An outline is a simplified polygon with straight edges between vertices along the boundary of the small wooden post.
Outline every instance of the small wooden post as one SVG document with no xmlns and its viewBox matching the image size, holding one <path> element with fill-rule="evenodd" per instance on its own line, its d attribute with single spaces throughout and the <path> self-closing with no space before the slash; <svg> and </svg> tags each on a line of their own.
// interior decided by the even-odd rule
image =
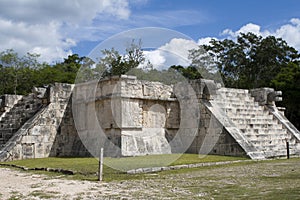
<svg viewBox="0 0 300 200">
<path fill-rule="evenodd" d="M 286 144 L 287 152 L 287 159 L 291 158 L 290 157 L 289 144 L 288 140 L 286 140 Z"/>
<path fill-rule="evenodd" d="M 103 148 L 100 149 L 99 165 L 99 175 L 98 179 L 101 183 L 102 180 L 103 170 Z"/>
</svg>

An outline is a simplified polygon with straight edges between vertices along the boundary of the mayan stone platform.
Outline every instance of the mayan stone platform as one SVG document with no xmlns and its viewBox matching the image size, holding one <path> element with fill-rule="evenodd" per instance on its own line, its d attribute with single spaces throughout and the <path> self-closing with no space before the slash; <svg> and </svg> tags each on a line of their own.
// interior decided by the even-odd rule
<svg viewBox="0 0 300 200">
<path fill-rule="evenodd" d="M 74 85 L 58 83 L 48 88 L 40 88 L 27 96 L 1 96 L 0 137 L 0 161 L 53 156 L 96 156 L 99 152 L 100 147 L 104 148 L 105 156 L 135 156 L 152 154 L 191 153 L 243 156 L 255 159 L 286 156 L 286 143 L 289 142 L 290 154 L 296 156 L 300 155 L 300 133 L 284 116 L 281 108 L 276 108 L 275 101 L 279 100 L 280 93 L 271 88 L 261 88 L 253 90 L 245 90 L 219 87 L 213 80 L 198 80 L 172 85 L 166 85 L 159 82 L 141 81 L 132 76 L 114 77 L 98 81 Z"/>
</svg>

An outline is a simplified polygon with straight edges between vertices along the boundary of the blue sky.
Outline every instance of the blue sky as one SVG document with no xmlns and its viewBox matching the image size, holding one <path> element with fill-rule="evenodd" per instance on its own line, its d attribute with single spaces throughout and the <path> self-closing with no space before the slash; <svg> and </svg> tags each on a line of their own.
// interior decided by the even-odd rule
<svg viewBox="0 0 300 200">
<path fill-rule="evenodd" d="M 225 29 L 229 28 L 235 30 L 248 23 L 255 23 L 267 28 L 276 28 L 280 25 L 287 22 L 292 18 L 296 18 L 300 16 L 300 2 L 296 0 L 286 1 L 279 0 L 269 1 L 260 1 L 254 0 L 250 1 L 230 0 L 222 1 L 212 0 L 208 1 L 190 0 L 153 0 L 138 8 L 133 8 L 133 15 L 141 15 L 154 13 L 154 15 L 160 15 L 163 17 L 166 12 L 172 12 L 174 15 L 174 19 L 179 20 L 176 22 L 170 22 L 170 28 L 180 31 L 191 36 L 195 39 L 205 36 L 216 36 Z M 186 24 L 181 24 L 182 20 L 188 23 Z M 184 11 L 188 14 L 179 14 Z M 192 13 L 191 16 L 187 13 Z"/>
<path fill-rule="evenodd" d="M 245 1 L 231 0 L 211 0 L 207 1 L 199 0 L 91 0 L 84 1 L 72 0 L 50 0 L 46 1 L 30 0 L 25 1 L 19 0 L 1 0 L 0 5 L 0 33 L 1 51 L 12 48 L 21 54 L 28 52 L 41 54 L 41 59 L 51 63 L 73 53 L 83 56 L 87 55 L 95 46 L 115 34 L 135 28 L 148 27 L 160 27 L 175 30 L 187 35 L 200 44 L 213 37 L 219 39 L 229 38 L 234 39 L 239 32 L 251 31 L 263 36 L 274 35 L 287 40 L 288 44 L 300 50 L 300 0 L 277 0 L 269 1 L 249 0 Z"/>
<path fill-rule="evenodd" d="M 131 13 L 128 19 L 131 22 L 125 22 L 126 26 L 120 31 L 124 31 L 129 28 L 146 27 L 151 26 L 169 28 L 183 33 L 196 40 L 203 37 L 214 37 L 221 38 L 220 35 L 224 29 L 238 30 L 243 26 L 250 23 L 260 25 L 262 30 L 267 30 L 274 31 L 283 25 L 288 24 L 292 18 L 300 18 L 300 3 L 298 0 L 284 1 L 280 0 L 270 1 L 257 1 L 259 0 L 247 1 L 231 0 L 227 1 L 215 0 L 206 1 L 196 0 L 150 0 L 148 1 L 141 1 L 140 3 L 130 6 Z M 89 49 L 99 42 L 86 42 L 82 41 L 74 51 L 80 54 L 86 54 Z M 121 19 L 120 23 L 125 23 Z M 87 48 L 82 48 L 84 46 Z"/>
</svg>

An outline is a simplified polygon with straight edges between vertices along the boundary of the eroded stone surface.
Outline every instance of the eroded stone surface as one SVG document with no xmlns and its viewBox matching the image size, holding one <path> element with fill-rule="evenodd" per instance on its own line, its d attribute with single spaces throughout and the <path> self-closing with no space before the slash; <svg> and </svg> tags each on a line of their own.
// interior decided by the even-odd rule
<svg viewBox="0 0 300 200">
<path fill-rule="evenodd" d="M 284 156 L 286 151 L 285 146 L 286 141 L 290 141 L 291 154 L 299 154 L 300 133 L 287 120 L 282 114 L 278 112 L 274 103 L 270 104 L 272 99 L 267 91 L 275 91 L 271 89 L 255 90 L 251 91 L 238 89 L 220 88 L 211 80 L 197 80 L 190 83 L 179 83 L 175 85 L 167 85 L 157 82 L 142 81 L 130 76 L 123 76 L 104 79 L 98 82 L 83 83 L 75 86 L 67 84 L 56 84 L 47 90 L 41 89 L 35 93 L 25 97 L 15 96 L 6 102 L 2 101 L 1 107 L 3 112 L 0 118 L 0 142 L 3 146 L 0 152 L 0 160 L 7 160 L 44 157 L 51 156 L 98 156 L 101 146 L 105 149 L 104 156 L 132 156 L 153 154 L 190 153 L 248 156 L 254 159 L 262 159 L 266 157 Z M 256 95 L 255 99 L 250 96 Z"/>
</svg>

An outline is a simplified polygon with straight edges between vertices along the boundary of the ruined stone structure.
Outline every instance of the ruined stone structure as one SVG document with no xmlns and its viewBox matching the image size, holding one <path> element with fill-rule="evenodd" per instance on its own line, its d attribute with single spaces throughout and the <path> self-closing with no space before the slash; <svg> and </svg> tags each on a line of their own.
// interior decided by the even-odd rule
<svg viewBox="0 0 300 200">
<path fill-rule="evenodd" d="M 280 100 L 279 93 L 270 88 L 263 88 L 252 90 L 233 89 L 219 87 L 213 80 L 196 80 L 169 86 L 158 82 L 141 81 L 131 76 L 122 76 L 102 80 L 98 82 L 83 83 L 78 85 L 63 84 L 59 83 L 47 88 L 35 89 L 34 93 L 24 96 L 6 95 L 1 97 L 0 122 L 0 161 L 53 156 L 86 156 L 97 155 L 100 146 L 105 149 L 105 156 L 133 156 L 153 154 L 164 154 L 188 152 L 192 153 L 245 156 L 255 159 L 262 159 L 286 155 L 286 142 L 289 142 L 291 155 L 300 155 L 300 133 L 284 116 L 283 112 L 276 107 L 275 101 Z"/>
</svg>

